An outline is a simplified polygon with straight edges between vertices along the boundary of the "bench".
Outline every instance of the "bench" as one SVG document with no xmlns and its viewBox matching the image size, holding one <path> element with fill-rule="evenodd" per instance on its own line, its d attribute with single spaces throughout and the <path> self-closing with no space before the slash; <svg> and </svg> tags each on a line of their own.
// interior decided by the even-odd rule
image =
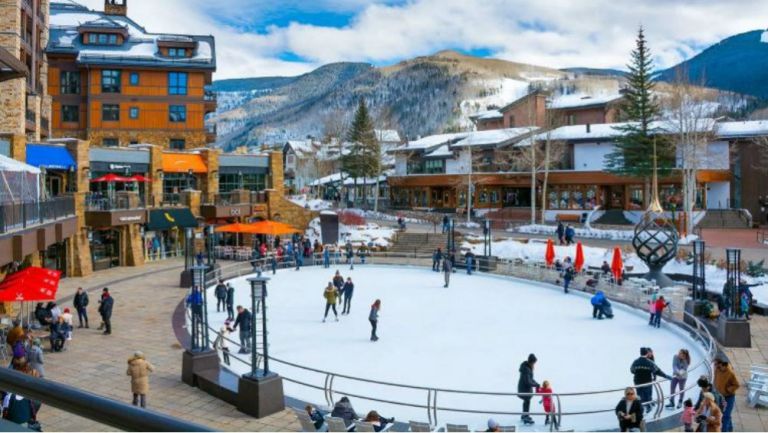
<svg viewBox="0 0 768 433">
<path fill-rule="evenodd" d="M 564 214 L 560 213 L 556 215 L 556 221 L 561 222 L 567 222 L 580 223 L 581 219 L 581 215 L 577 214 Z"/>
</svg>

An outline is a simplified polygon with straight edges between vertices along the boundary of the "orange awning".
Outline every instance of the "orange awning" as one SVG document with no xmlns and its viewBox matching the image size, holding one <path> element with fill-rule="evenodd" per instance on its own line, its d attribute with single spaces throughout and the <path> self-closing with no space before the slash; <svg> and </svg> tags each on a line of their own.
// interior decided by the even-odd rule
<svg viewBox="0 0 768 433">
<path fill-rule="evenodd" d="M 201 155 L 197 154 L 165 153 L 162 154 L 162 162 L 163 172 L 168 173 L 188 173 L 190 169 L 194 173 L 207 173 L 207 167 Z"/>
</svg>

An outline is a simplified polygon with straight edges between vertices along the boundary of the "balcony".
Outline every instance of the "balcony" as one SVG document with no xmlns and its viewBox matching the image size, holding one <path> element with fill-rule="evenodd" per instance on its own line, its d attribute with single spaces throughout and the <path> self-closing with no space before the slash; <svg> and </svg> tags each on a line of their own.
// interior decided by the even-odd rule
<svg viewBox="0 0 768 433">
<path fill-rule="evenodd" d="M 74 200 L 72 196 L 61 196 L 37 202 L 21 203 L 8 203 L 0 206 L 0 234 L 5 234 L 14 231 L 28 228 L 56 221 L 63 218 L 75 216 L 75 211 Z"/>
<path fill-rule="evenodd" d="M 35 131 L 36 127 L 36 115 L 35 111 L 27 107 L 25 111 L 25 128 L 27 132 L 31 132 Z"/>
<path fill-rule="evenodd" d="M 145 203 L 143 196 L 134 191 L 119 191 L 112 194 L 92 193 L 87 194 L 85 199 L 86 215 L 86 224 L 93 227 L 111 227 L 131 224 L 146 223 Z"/>
<path fill-rule="evenodd" d="M 216 124 L 211 124 L 213 125 L 207 125 L 205 126 L 206 136 L 206 142 L 211 143 L 215 142 L 217 138 L 217 129 Z"/>
<path fill-rule="evenodd" d="M 204 110 L 205 114 L 211 113 L 216 111 L 217 105 L 217 93 L 210 91 L 205 91 L 204 96 Z"/>
<path fill-rule="evenodd" d="M 246 190 L 235 190 L 230 192 L 216 194 L 212 201 L 209 201 L 201 206 L 201 216 L 208 218 L 216 218 L 243 217 L 252 215 L 254 212 L 254 205 L 258 205 L 262 203 L 266 203 L 266 198 L 261 196 L 257 193 Z"/>
</svg>

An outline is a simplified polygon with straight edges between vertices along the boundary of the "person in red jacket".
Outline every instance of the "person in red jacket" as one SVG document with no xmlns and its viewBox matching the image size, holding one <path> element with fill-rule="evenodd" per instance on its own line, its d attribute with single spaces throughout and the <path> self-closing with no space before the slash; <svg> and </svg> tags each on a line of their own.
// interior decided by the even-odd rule
<svg viewBox="0 0 768 433">
<path fill-rule="evenodd" d="M 542 395 L 541 403 L 543 404 L 544 412 L 547 414 L 545 418 L 545 425 L 548 425 L 551 421 L 556 430 L 558 428 L 558 424 L 557 420 L 555 416 L 555 407 L 551 395 L 553 391 L 552 391 L 549 380 L 544 380 L 541 386 L 536 388 L 536 392 Z"/>
<path fill-rule="evenodd" d="M 669 306 L 669 304 L 662 295 L 656 300 L 655 307 L 655 311 L 654 315 L 653 326 L 659 328 L 662 314 L 664 309 Z"/>
</svg>

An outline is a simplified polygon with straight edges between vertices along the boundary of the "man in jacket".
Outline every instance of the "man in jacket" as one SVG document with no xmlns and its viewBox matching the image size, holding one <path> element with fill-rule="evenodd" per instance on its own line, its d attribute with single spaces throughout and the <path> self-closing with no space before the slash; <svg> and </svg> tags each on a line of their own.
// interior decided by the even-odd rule
<svg viewBox="0 0 768 433">
<path fill-rule="evenodd" d="M 78 328 L 83 328 L 83 322 L 85 322 L 85 328 L 89 328 L 88 322 L 87 309 L 89 302 L 88 294 L 81 288 L 83 287 L 78 287 L 76 294 L 75 293 L 73 304 L 77 311 L 78 316 L 79 324 Z"/>
<path fill-rule="evenodd" d="M 234 310 L 234 302 L 235 290 L 233 286 L 229 283 L 227 283 L 226 288 L 226 301 L 227 317 L 230 321 L 235 319 Z"/>
<path fill-rule="evenodd" d="M 451 260 L 450 261 L 447 257 L 443 260 L 443 264 L 444 282 L 445 280 L 444 288 L 448 288 L 450 280 L 450 275 L 452 271 L 453 267 Z"/>
<path fill-rule="evenodd" d="M 432 259 L 433 259 L 432 265 L 432 269 L 435 273 L 440 271 L 440 263 L 442 256 L 442 252 L 440 248 L 437 248 L 433 253 Z"/>
<path fill-rule="evenodd" d="M 240 354 L 250 353 L 251 347 L 251 342 L 252 322 L 253 318 L 251 312 L 247 309 L 241 306 L 237 306 L 238 315 L 232 328 L 234 332 L 240 325 L 239 336 L 241 347 L 239 351 Z"/>
<path fill-rule="evenodd" d="M 642 347 L 640 350 L 640 357 L 635 360 L 630 367 L 630 371 L 633 375 L 634 384 L 636 385 L 637 393 L 642 403 L 650 403 L 652 400 L 652 387 L 651 383 L 654 382 L 656 376 L 660 376 L 670 380 L 672 378 L 662 371 L 651 358 L 654 354 L 650 348 Z M 647 404 L 645 407 L 646 412 L 651 410 L 653 404 Z"/>
<path fill-rule="evenodd" d="M 111 317 L 114 304 L 114 301 L 109 292 L 108 288 L 104 288 L 102 294 L 102 298 L 101 303 L 99 307 L 99 312 L 101 316 L 104 323 L 105 328 L 104 335 L 111 335 Z"/>
<path fill-rule="evenodd" d="M 725 398 L 725 408 L 723 412 L 722 423 L 722 432 L 729 432 L 733 431 L 732 418 L 732 411 L 735 405 L 735 394 L 740 386 L 738 379 L 729 364 L 728 359 L 721 355 L 715 361 L 714 383 L 715 389 Z"/>
<path fill-rule="evenodd" d="M 226 301 L 227 295 L 227 288 L 223 281 L 220 278 L 219 282 L 215 288 L 215 295 L 217 299 L 217 313 L 225 310 Z"/>
<path fill-rule="evenodd" d="M 343 396 L 339 401 L 335 403 L 331 416 L 341 418 L 344 422 L 347 427 L 351 426 L 353 423 L 353 421 L 359 419 L 359 417 L 354 410 L 347 396 Z"/>
<path fill-rule="evenodd" d="M 527 360 L 522 363 L 519 368 L 520 377 L 518 383 L 518 393 L 533 393 L 534 388 L 540 387 L 540 384 L 534 380 L 533 371 L 537 359 L 534 354 L 530 354 Z M 523 400 L 522 414 L 521 419 L 525 425 L 531 425 L 535 423 L 529 414 L 530 410 L 530 402 L 533 395 L 520 395 L 519 398 Z"/>
</svg>

